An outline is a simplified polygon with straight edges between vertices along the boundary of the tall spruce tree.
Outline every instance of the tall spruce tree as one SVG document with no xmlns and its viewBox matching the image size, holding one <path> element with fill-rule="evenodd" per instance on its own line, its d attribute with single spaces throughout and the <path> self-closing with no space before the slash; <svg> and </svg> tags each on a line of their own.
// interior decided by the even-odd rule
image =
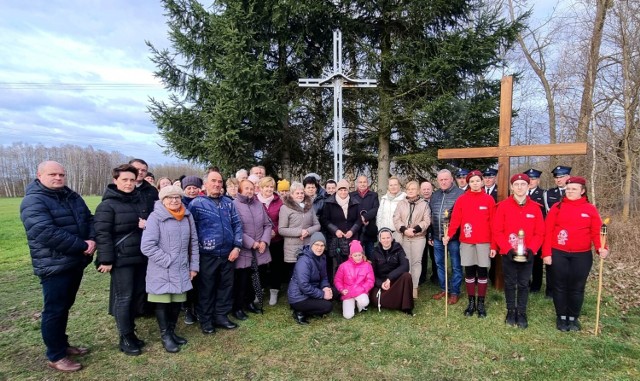
<svg viewBox="0 0 640 381">
<path fill-rule="evenodd" d="M 437 166 L 436 153 L 437 148 L 493 145 L 497 142 L 498 120 L 499 80 L 487 76 L 502 63 L 501 55 L 513 42 L 522 20 L 510 23 L 499 17 L 498 12 L 484 7 L 480 0 L 348 0 L 320 1 L 234 0 L 218 1 L 208 10 L 194 0 L 164 0 L 173 51 L 158 51 L 150 44 L 158 74 L 172 94 L 169 104 L 152 99 L 150 112 L 171 150 L 184 158 L 217 165 L 229 172 L 258 161 L 286 177 L 311 171 L 327 175 L 332 167 L 330 150 L 331 132 L 329 92 L 298 88 L 297 79 L 301 77 L 322 77 L 324 68 L 330 67 L 332 29 L 339 27 L 343 30 L 346 66 L 351 75 L 378 78 L 377 91 L 344 91 L 346 124 L 350 132 L 345 143 L 347 168 L 377 170 L 379 186 L 384 190 L 392 163 L 394 172 L 423 176 Z"/>
<path fill-rule="evenodd" d="M 514 41 L 523 19 L 511 23 L 499 16 L 498 10 L 485 7 L 482 1 L 464 0 L 415 0 L 409 1 L 387 0 L 368 1 L 360 0 L 344 0 L 339 4 L 343 18 L 343 33 L 360 43 L 346 44 L 347 48 L 354 46 L 358 51 L 349 53 L 360 58 L 353 61 L 358 65 L 351 70 L 377 76 L 378 80 L 378 92 L 367 100 L 364 105 L 377 104 L 377 108 L 367 106 L 363 123 L 353 122 L 362 125 L 350 144 L 360 145 L 350 157 L 355 165 L 363 166 L 364 161 L 377 170 L 379 188 L 384 192 L 392 162 L 394 172 L 403 172 L 411 177 L 422 177 L 445 164 L 437 161 L 437 149 L 447 147 L 487 146 L 496 144 L 498 130 L 499 78 L 488 76 L 503 63 L 501 57 Z M 475 165 L 487 164 L 476 160 Z"/>
<path fill-rule="evenodd" d="M 169 103 L 153 99 L 149 108 L 153 120 L 169 145 L 169 150 L 183 158 L 217 166 L 229 173 L 257 162 L 267 165 L 271 173 L 279 172 L 288 178 L 292 168 L 302 168 L 314 163 L 327 161 L 328 137 L 317 134 L 317 129 L 308 128 L 309 118 L 300 117 L 291 111 L 300 108 L 302 90 L 297 87 L 297 79 L 302 76 L 320 75 L 330 56 L 327 52 L 331 47 L 333 4 L 314 1 L 237 0 L 214 1 L 210 9 L 206 9 L 197 0 L 164 0 L 163 4 L 167 15 L 171 50 L 158 50 L 148 41 L 157 69 L 156 73 L 171 93 Z M 307 141 L 322 144 L 311 152 L 302 152 Z M 327 124 L 325 115 L 316 113 L 321 125 Z"/>
</svg>

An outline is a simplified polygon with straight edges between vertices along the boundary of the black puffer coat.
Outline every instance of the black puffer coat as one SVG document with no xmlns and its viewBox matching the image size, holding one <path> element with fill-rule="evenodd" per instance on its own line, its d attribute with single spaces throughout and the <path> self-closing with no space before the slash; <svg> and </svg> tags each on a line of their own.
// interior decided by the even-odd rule
<svg viewBox="0 0 640 381">
<path fill-rule="evenodd" d="M 155 201 L 159 200 L 159 194 L 158 189 L 146 181 L 143 181 L 141 185 L 136 188 L 140 194 L 141 202 L 143 206 L 140 212 L 149 216 L 154 209 Z"/>
<path fill-rule="evenodd" d="M 43 186 L 38 179 L 26 186 L 26 194 L 20 206 L 20 216 L 25 228 L 35 274 L 41 277 L 57 274 L 76 267 L 86 267 L 91 261 L 91 257 L 83 254 L 88 247 L 86 240 L 92 240 L 96 237 L 93 228 L 93 218 L 90 211 L 81 196 L 66 186 L 61 190 L 52 190 Z"/>
<path fill-rule="evenodd" d="M 140 248 L 142 231 L 138 226 L 140 218 L 146 219 L 149 215 L 147 207 L 143 202 L 137 188 L 131 193 L 120 192 L 114 184 L 109 184 L 103 196 L 103 200 L 97 207 L 94 219 L 95 223 L 96 239 L 98 254 L 96 264 L 113 265 L 117 267 L 142 263 L 146 263 L 147 259 L 142 253 Z M 126 238 L 116 247 L 117 243 L 126 236 Z"/>
<path fill-rule="evenodd" d="M 384 250 L 381 244 L 379 244 L 374 248 L 372 260 L 372 266 L 374 271 L 375 281 L 375 287 L 380 288 L 382 284 L 389 278 L 392 282 L 399 278 L 402 274 L 409 271 L 409 262 L 401 245 L 393 240 L 392 246 L 388 250 Z"/>
</svg>

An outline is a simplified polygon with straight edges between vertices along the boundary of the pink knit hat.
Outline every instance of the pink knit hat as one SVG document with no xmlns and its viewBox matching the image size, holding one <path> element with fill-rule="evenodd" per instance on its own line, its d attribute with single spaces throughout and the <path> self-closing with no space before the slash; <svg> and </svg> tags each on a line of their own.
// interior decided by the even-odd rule
<svg viewBox="0 0 640 381">
<path fill-rule="evenodd" d="M 355 240 L 353 240 L 350 244 L 350 255 L 351 255 L 355 253 L 364 253 L 364 251 L 360 242 L 361 241 Z"/>
</svg>

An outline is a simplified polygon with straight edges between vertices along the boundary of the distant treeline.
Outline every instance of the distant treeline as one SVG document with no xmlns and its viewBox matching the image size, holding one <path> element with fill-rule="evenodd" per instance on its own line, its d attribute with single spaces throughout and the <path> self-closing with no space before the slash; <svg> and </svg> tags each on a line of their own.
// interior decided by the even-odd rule
<svg viewBox="0 0 640 381">
<path fill-rule="evenodd" d="M 36 170 L 39 163 L 46 160 L 56 160 L 65 166 L 67 173 L 67 185 L 82 195 L 97 195 L 102 194 L 107 184 L 111 183 L 111 170 L 118 165 L 127 162 L 132 158 L 116 151 L 112 152 L 97 150 L 90 146 L 84 147 L 73 145 L 65 145 L 54 147 L 46 147 L 40 144 L 36 145 L 31 145 L 23 143 L 15 143 L 10 146 L 0 146 L 0 197 L 20 197 L 24 196 L 25 187 L 36 178 Z M 155 165 L 149 162 L 149 169 L 157 178 L 164 176 L 175 179 L 182 175 L 202 174 L 203 168 L 194 165 L 184 164 L 171 164 Z"/>
</svg>

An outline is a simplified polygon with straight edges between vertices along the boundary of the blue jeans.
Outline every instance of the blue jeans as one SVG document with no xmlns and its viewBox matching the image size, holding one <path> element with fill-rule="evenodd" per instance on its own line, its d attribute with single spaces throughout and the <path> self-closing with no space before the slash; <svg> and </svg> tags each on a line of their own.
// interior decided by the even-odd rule
<svg viewBox="0 0 640 381">
<path fill-rule="evenodd" d="M 452 276 L 449 280 L 449 284 L 448 291 L 453 295 L 460 295 L 460 290 L 463 278 L 463 274 L 460 255 L 460 242 L 457 240 L 450 240 L 448 244 L 448 255 L 451 264 Z M 444 243 L 440 240 L 434 240 L 434 251 L 437 269 L 439 284 L 442 291 L 445 291 L 445 275 L 444 252 Z"/>
<path fill-rule="evenodd" d="M 47 276 L 40 278 L 43 294 L 44 303 L 41 319 L 41 332 L 43 340 L 47 348 L 46 355 L 49 360 L 54 362 L 66 357 L 66 350 L 69 345 L 68 338 L 66 331 L 70 308 L 73 306 L 83 275 L 84 267 L 78 267 L 58 274 Z"/>
</svg>

